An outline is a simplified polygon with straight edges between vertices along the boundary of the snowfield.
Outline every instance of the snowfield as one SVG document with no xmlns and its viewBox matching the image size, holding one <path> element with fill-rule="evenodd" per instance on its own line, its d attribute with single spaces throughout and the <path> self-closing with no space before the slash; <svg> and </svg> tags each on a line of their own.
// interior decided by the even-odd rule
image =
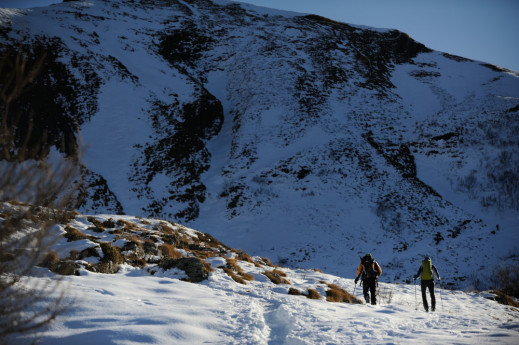
<svg viewBox="0 0 519 345">
<path fill-rule="evenodd" d="M 491 294 L 436 289 L 437 312 L 427 313 L 423 310 L 418 285 L 415 304 L 415 286 L 385 284 L 383 275 L 379 284 L 380 302 L 377 306 L 327 302 L 323 298 L 316 300 L 286 294 L 290 287 L 314 285 L 324 296 L 324 285 L 318 282 L 323 280 L 337 284 L 351 292 L 355 289 L 353 280 L 324 274 L 311 270 L 284 270 L 293 285 L 274 285 L 251 264 L 241 265 L 245 270 L 254 274 L 255 280 L 245 285 L 237 284 L 221 270 L 211 273 L 208 281 L 196 284 L 179 280 L 179 272 L 158 272 L 153 276 L 143 270 L 124 265 L 117 274 L 111 275 L 81 271 L 81 276 L 67 277 L 62 285 L 74 296 L 75 303 L 69 311 L 57 318 L 50 328 L 41 335 L 42 344 L 86 344 L 272 344 L 298 345 L 303 344 L 516 344 L 519 337 L 519 310 L 498 303 L 488 299 Z M 362 299 L 361 289 L 358 285 L 354 293 Z M 54 279 L 52 276 L 33 279 Z"/>
<path fill-rule="evenodd" d="M 497 303 L 492 292 L 478 293 L 436 288 L 436 311 L 428 313 L 423 310 L 419 285 L 387 283 L 383 271 L 378 287 L 378 305 L 363 304 L 362 287 L 354 284 L 354 280 L 324 273 L 318 269 L 292 269 L 273 265 L 265 257 L 251 257 L 241 251 L 237 251 L 198 231 L 166 221 L 125 216 L 106 215 L 88 216 L 77 214 L 74 218 L 53 226 L 50 231 L 57 236 L 51 248 L 64 263 L 73 263 L 77 269 L 75 275 L 58 276 L 43 267 L 35 268 L 32 275 L 23 278 L 18 288 L 27 290 L 33 286 L 49 286 L 47 298 L 32 306 L 38 310 L 65 293 L 63 305 L 69 307 L 39 334 L 39 340 L 45 345 L 66 344 L 237 344 L 271 345 L 317 344 L 516 344 L 519 337 L 519 309 Z M 205 279 L 198 283 L 187 282 L 194 277 L 180 268 L 163 269 L 162 260 L 168 260 L 163 254 L 150 255 L 140 241 L 153 239 L 158 248 L 167 240 L 181 238 L 174 247 L 185 258 L 200 259 L 211 268 Z M 107 261 L 106 244 L 119 249 L 123 259 L 116 274 L 97 273 L 95 264 Z M 357 297 L 346 299 L 356 304 L 329 301 L 330 291 L 337 287 Z M 0 209 L 5 221 L 24 208 L 3 202 Z M 225 270 L 233 261 L 236 265 L 231 271 L 246 279 L 240 283 Z M 33 336 L 19 335 L 10 340 L 16 344 L 29 342 Z M 266 271 L 275 272 L 286 281 L 275 284 Z M 140 266 L 130 265 L 137 255 L 147 262 Z M 418 269 L 420 261 L 408 264 Z M 351 265 L 358 265 L 357 260 L 351 260 Z M 349 276 L 353 278 L 357 272 L 353 270 Z M 309 299 L 311 289 L 315 298 Z"/>
</svg>

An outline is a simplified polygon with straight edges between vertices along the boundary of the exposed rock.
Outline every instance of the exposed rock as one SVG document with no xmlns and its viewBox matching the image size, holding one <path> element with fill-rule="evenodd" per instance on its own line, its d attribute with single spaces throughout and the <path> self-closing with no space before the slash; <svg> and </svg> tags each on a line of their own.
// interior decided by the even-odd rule
<svg viewBox="0 0 519 345">
<path fill-rule="evenodd" d="M 200 282 L 208 278 L 208 273 L 204 267 L 204 263 L 201 259 L 193 257 L 188 258 L 172 259 L 165 259 L 160 262 L 158 266 L 166 270 L 173 268 L 177 268 L 184 271 L 189 278 L 190 282 Z"/>
</svg>

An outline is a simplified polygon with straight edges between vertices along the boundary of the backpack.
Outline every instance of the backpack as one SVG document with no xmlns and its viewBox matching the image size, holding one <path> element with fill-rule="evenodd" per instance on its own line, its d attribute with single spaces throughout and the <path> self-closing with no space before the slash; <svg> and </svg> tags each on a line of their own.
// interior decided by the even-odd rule
<svg viewBox="0 0 519 345">
<path fill-rule="evenodd" d="M 422 260 L 422 270 L 421 279 L 424 280 L 432 280 L 433 278 L 432 267 L 432 263 L 430 259 L 429 258 Z"/>
<path fill-rule="evenodd" d="M 375 262 L 372 256 L 366 256 L 362 258 L 361 259 L 361 260 L 363 267 L 365 278 L 376 278 L 378 274 L 378 272 L 375 268 Z"/>
</svg>

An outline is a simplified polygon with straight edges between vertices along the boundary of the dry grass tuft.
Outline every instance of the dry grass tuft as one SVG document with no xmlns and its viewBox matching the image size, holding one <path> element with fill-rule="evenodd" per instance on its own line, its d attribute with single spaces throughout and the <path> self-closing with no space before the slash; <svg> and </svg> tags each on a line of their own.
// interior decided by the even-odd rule
<svg viewBox="0 0 519 345">
<path fill-rule="evenodd" d="M 209 234 L 205 233 L 199 233 L 198 235 L 198 239 L 205 244 L 210 247 L 218 250 L 222 250 L 226 249 L 228 250 L 232 249 L 230 248 L 214 238 L 214 237 Z"/>
<path fill-rule="evenodd" d="M 321 296 L 317 290 L 313 289 L 309 289 L 308 288 L 306 297 L 310 299 L 320 299 L 321 297 Z"/>
<path fill-rule="evenodd" d="M 202 250 L 192 250 L 191 252 L 194 256 L 199 258 L 202 259 L 206 259 L 210 257 L 214 257 L 219 256 L 219 253 L 211 249 L 206 249 Z"/>
<path fill-rule="evenodd" d="M 100 256 L 97 250 L 97 247 L 88 247 L 80 252 L 78 255 L 77 259 L 81 260 L 88 257 L 97 257 L 99 258 Z"/>
<path fill-rule="evenodd" d="M 237 257 L 239 260 L 251 263 L 255 263 L 254 262 L 252 258 L 249 254 L 244 251 L 237 251 Z"/>
<path fill-rule="evenodd" d="M 123 229 L 119 228 L 117 229 L 111 230 L 110 229 L 109 234 L 117 235 L 119 235 L 123 234 Z"/>
<path fill-rule="evenodd" d="M 76 241 L 84 239 L 90 239 L 90 236 L 84 234 L 77 229 L 70 226 L 66 226 L 64 230 L 66 231 L 66 234 L 62 235 L 66 238 L 67 238 L 68 242 Z"/>
<path fill-rule="evenodd" d="M 361 300 L 356 297 L 352 295 L 342 288 L 334 284 L 328 284 L 329 289 L 326 292 L 326 300 L 330 302 L 343 302 L 353 304 L 364 304 Z"/>
<path fill-rule="evenodd" d="M 141 247 L 142 249 L 142 240 L 139 236 L 135 235 L 125 235 L 127 236 L 123 236 L 123 238 L 130 242 L 135 244 Z"/>
<path fill-rule="evenodd" d="M 57 253 L 53 251 L 49 251 L 45 256 L 39 266 L 49 268 L 58 263 L 60 259 L 59 258 Z"/>
<path fill-rule="evenodd" d="M 102 229 L 104 229 L 104 227 L 102 223 L 96 218 L 92 216 L 88 216 L 87 219 L 90 223 L 91 223 L 96 227 Z"/>
<path fill-rule="evenodd" d="M 501 304 L 506 305 L 513 306 L 511 307 L 519 308 L 519 303 L 511 297 L 499 290 L 491 290 L 493 291 L 489 291 L 497 296 L 493 298 L 495 299 L 494 300 Z"/>
<path fill-rule="evenodd" d="M 227 267 L 222 268 L 224 271 L 226 273 L 234 280 L 239 283 L 246 285 L 246 281 L 253 281 L 255 277 L 251 274 L 245 273 L 239 265 L 237 261 L 238 261 L 237 258 L 226 258 L 227 263 Z"/>
<path fill-rule="evenodd" d="M 167 243 L 165 243 L 159 246 L 159 247 L 164 257 L 168 258 L 177 259 L 181 258 L 184 256 L 180 252 L 176 250 L 175 246 L 172 245 Z"/>
<path fill-rule="evenodd" d="M 116 226 L 116 225 L 115 221 L 111 218 L 109 218 L 109 219 L 103 222 L 102 223 L 103 227 L 108 228 L 115 228 Z"/>
<path fill-rule="evenodd" d="M 101 233 L 105 231 L 105 229 L 103 228 L 99 228 L 95 226 L 91 227 L 90 227 L 86 230 L 92 231 L 97 233 Z"/>
<path fill-rule="evenodd" d="M 132 253 L 127 255 L 124 258 L 127 263 L 135 267 L 142 268 L 146 266 L 147 264 L 146 260 L 143 258 L 138 257 L 136 254 Z"/>
<path fill-rule="evenodd" d="M 230 268 L 228 267 L 223 267 L 224 272 L 228 275 L 236 282 L 241 284 L 246 285 L 246 281 L 242 278 Z"/>
<path fill-rule="evenodd" d="M 263 272 L 264 275 L 268 277 L 271 281 L 272 282 L 277 285 L 281 284 L 285 284 L 289 285 L 291 284 L 290 281 L 289 281 L 279 274 L 275 272 L 277 271 L 279 272 L 281 271 L 274 269 L 276 270 L 271 271 L 267 271 Z M 284 275 L 284 272 L 280 272 L 283 273 Z"/>
<path fill-rule="evenodd" d="M 279 276 L 283 277 L 287 277 L 287 274 L 279 269 L 277 268 L 272 271 L 272 272 L 279 275 Z"/>
<path fill-rule="evenodd" d="M 215 271 L 214 270 L 211 264 L 207 262 L 203 261 L 204 269 L 204 273 L 205 271 L 208 275 L 211 272 Z"/>
<path fill-rule="evenodd" d="M 290 295 L 294 295 L 298 296 L 302 295 L 301 291 L 295 288 L 291 288 L 293 287 L 289 288 L 288 293 Z"/>
<path fill-rule="evenodd" d="M 237 262 L 237 258 L 226 258 L 227 266 L 229 268 L 236 272 L 241 272 L 242 270 L 240 266 L 239 266 Z"/>
<path fill-rule="evenodd" d="M 264 257 L 260 257 L 261 260 L 263 264 L 270 267 L 274 267 L 274 266 L 270 260 L 268 258 Z"/>
<path fill-rule="evenodd" d="M 153 230 L 154 230 L 163 234 L 174 234 L 175 232 L 169 224 L 161 221 L 153 226 Z"/>
<path fill-rule="evenodd" d="M 101 244 L 101 248 L 104 255 L 102 259 L 104 261 L 111 261 L 115 263 L 115 264 L 119 264 L 123 262 L 124 261 L 121 252 L 120 248 L 116 246 L 112 246 L 110 243 L 106 242 L 102 242 Z"/>
</svg>

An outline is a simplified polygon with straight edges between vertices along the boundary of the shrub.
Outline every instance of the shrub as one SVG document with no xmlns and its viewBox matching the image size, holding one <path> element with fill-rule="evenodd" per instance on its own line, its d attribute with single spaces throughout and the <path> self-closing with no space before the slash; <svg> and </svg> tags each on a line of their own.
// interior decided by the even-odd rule
<svg viewBox="0 0 519 345">
<path fill-rule="evenodd" d="M 506 266 L 507 267 L 502 266 L 498 268 L 494 271 L 493 277 L 493 281 L 494 289 L 500 290 L 503 294 L 519 298 L 519 262 L 514 265 Z"/>
<path fill-rule="evenodd" d="M 65 221 L 74 214 L 66 212 L 76 203 L 81 181 L 78 160 L 73 131 L 77 126 L 78 95 L 60 81 L 72 77 L 56 59 L 60 44 L 41 37 L 40 43 L 29 47 L 21 41 L 17 49 L 3 46 L 0 58 L 0 83 L 2 91 L 0 97 L 0 167 L 0 201 L 19 200 L 27 204 L 18 213 L 0 223 L 0 343 L 5 343 L 13 334 L 36 333 L 53 320 L 67 307 L 63 299 L 66 289 L 60 286 L 61 279 L 51 279 L 44 290 L 30 274 L 35 265 L 43 262 L 49 266 L 55 259 L 54 254 L 46 255 L 55 239 L 50 229 L 57 221 Z M 52 146 L 67 154 L 67 158 L 48 155 Z M 47 96 L 61 87 L 62 92 L 59 101 Z M 61 293 L 60 299 L 49 298 L 48 289 Z M 34 231 L 17 235 L 25 230 L 28 223 Z M 18 285 L 24 275 L 23 288 Z M 16 248 L 28 248 L 17 253 Z M 46 71 L 45 75 L 40 74 L 41 69 Z M 69 104 L 68 94 L 73 98 Z M 44 213 L 42 208 L 36 206 L 45 206 Z M 25 336 L 27 343 L 32 342 Z"/>
</svg>

